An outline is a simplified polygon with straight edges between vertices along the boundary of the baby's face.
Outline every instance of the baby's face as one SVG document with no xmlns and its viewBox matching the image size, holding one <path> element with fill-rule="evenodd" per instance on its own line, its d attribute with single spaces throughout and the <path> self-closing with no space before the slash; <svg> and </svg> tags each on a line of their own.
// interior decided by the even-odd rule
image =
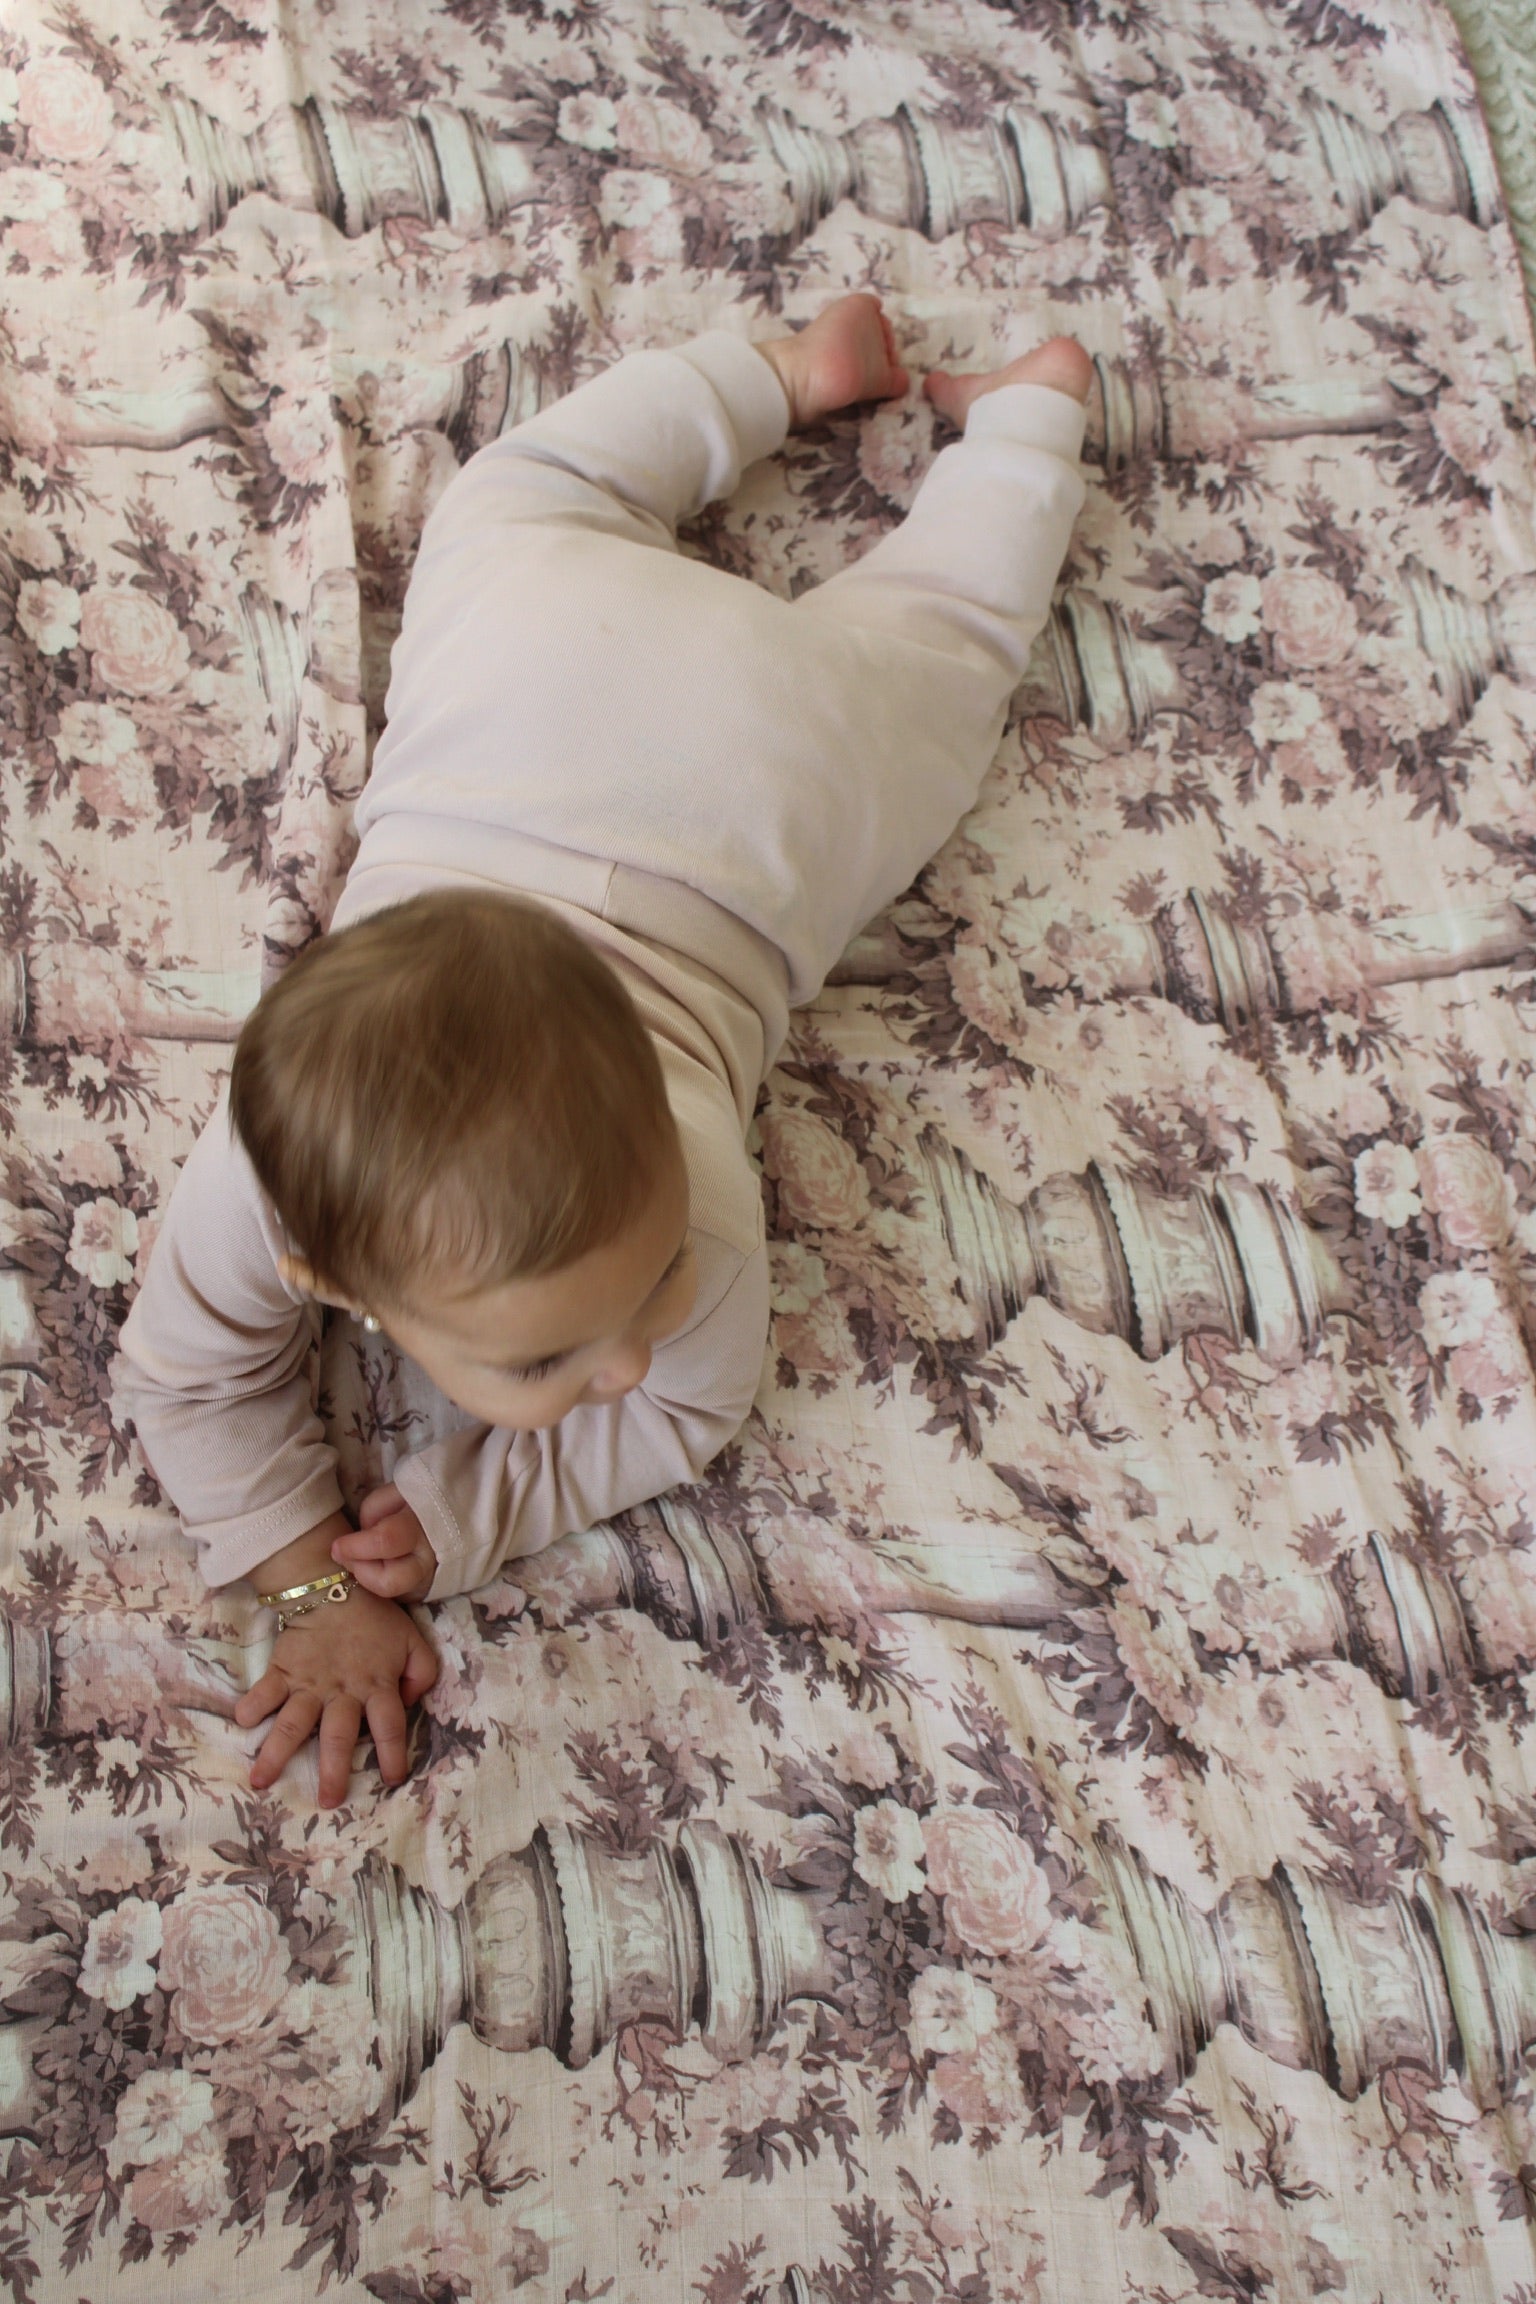
<svg viewBox="0 0 1536 2304">
<path fill-rule="evenodd" d="M 431 1298 L 411 1313 L 379 1307 L 381 1321 L 395 1341 L 451 1400 L 477 1418 L 510 1429 L 533 1430 L 554 1425 L 578 1405 L 614 1402 L 645 1380 L 654 1347 L 683 1327 L 695 1301 L 696 1279 L 687 1228 L 688 1187 L 680 1165 L 626 1232 L 559 1271 L 484 1288 L 471 1294 Z"/>
</svg>

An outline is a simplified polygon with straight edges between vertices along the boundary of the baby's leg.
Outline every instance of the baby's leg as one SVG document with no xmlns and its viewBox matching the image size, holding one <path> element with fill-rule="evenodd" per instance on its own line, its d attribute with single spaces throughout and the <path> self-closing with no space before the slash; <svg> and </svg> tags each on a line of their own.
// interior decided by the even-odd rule
<svg viewBox="0 0 1536 2304">
<path fill-rule="evenodd" d="M 1044 621 L 1084 490 L 1077 467 L 1091 363 L 1073 340 L 1059 337 L 989 377 L 930 376 L 926 391 L 942 412 L 965 425 L 965 438 L 936 458 L 905 521 L 860 560 L 799 600 L 797 611 L 904 639 L 920 650 L 955 658 L 975 672 L 974 709 L 984 724 L 1005 708 Z"/>
<path fill-rule="evenodd" d="M 713 331 L 673 351 L 637 351 L 479 452 L 449 486 L 427 523 L 416 581 L 439 553 L 483 542 L 505 551 L 508 529 L 524 524 L 552 525 L 675 551 L 675 525 L 735 488 L 745 465 L 781 446 L 791 412 L 772 366 L 751 344 L 725 331 Z"/>
<path fill-rule="evenodd" d="M 903 890 L 970 808 L 996 751 L 1008 706 L 1045 619 L 1085 488 L 1077 464 L 1090 364 L 1078 346 L 1060 338 L 991 379 L 938 379 L 930 396 L 968 420 L 965 438 L 937 457 L 906 519 L 859 562 L 798 599 L 792 613 L 813 623 L 824 639 L 843 634 L 849 743 L 830 773 L 839 779 L 850 836 L 840 845 L 863 860 L 857 873 L 829 858 L 807 870 L 818 923 L 819 966 L 829 968 L 850 934 Z"/>
</svg>

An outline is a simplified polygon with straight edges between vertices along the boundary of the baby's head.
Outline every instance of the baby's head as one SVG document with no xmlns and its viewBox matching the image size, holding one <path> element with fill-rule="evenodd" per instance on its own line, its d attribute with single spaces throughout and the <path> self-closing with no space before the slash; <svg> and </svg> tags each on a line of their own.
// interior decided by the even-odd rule
<svg viewBox="0 0 1536 2304">
<path fill-rule="evenodd" d="M 579 1404 L 615 1400 L 645 1377 L 653 1345 L 682 1325 L 693 1302 L 686 1172 L 654 1047 L 615 971 L 550 912 L 510 896 L 453 892 L 422 896 L 318 941 L 268 991 L 240 1034 L 231 1082 L 231 1120 L 288 1235 L 287 1277 L 323 1300 L 375 1316 L 446 1394 L 473 1415 L 512 1428 L 545 1428 Z"/>
</svg>

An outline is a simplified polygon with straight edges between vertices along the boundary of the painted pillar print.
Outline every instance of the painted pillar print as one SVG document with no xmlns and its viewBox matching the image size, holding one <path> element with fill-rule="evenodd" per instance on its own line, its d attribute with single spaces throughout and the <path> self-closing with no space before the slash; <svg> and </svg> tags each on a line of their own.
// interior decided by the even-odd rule
<svg viewBox="0 0 1536 2304">
<path fill-rule="evenodd" d="M 1112 1594 L 1065 1576 L 1017 1527 L 958 1528 L 950 1541 L 926 1543 L 907 1535 L 843 1538 L 835 1522 L 812 1523 L 802 1514 L 786 1533 L 774 1522 L 742 1533 L 675 1496 L 520 1561 L 514 1579 L 551 1629 L 616 1606 L 641 1611 L 671 1637 L 716 1646 L 742 1626 L 837 1631 L 887 1617 L 918 1617 L 1029 1631 L 1113 1630 Z M 1344 1552 L 1327 1574 L 1300 1586 L 1286 1669 L 1332 1660 L 1356 1665 L 1390 1697 L 1411 1700 L 1531 1668 L 1519 1570 L 1497 1553 L 1465 1569 L 1436 1567 L 1375 1532 L 1363 1546 Z M 782 1598 L 773 1577 L 789 1545 L 804 1551 Z M 824 1589 L 823 1605 L 806 1610 L 807 1586 Z"/>
<path fill-rule="evenodd" d="M 393 403 L 394 421 L 402 428 L 440 430 L 461 460 L 537 411 L 545 396 L 537 360 L 515 341 L 503 338 L 457 362 L 401 364 L 356 354 L 339 355 L 332 367 L 333 409 L 363 434 L 381 394 Z M 54 434 L 62 448 L 169 452 L 203 440 L 242 439 L 258 433 L 275 396 L 242 395 L 234 380 L 203 380 L 151 390 L 92 386 L 59 398 L 53 408 Z"/>
<path fill-rule="evenodd" d="M 1139 632 L 1120 605 L 1083 587 L 1070 586 L 1058 597 L 1019 695 L 1022 716 L 1053 718 L 1115 746 L 1140 739 L 1160 714 L 1198 714 L 1198 694 L 1176 648 Z M 1443 710 L 1427 724 L 1457 726 L 1466 721 L 1497 672 L 1526 682 L 1536 661 L 1531 633 L 1536 579 L 1517 575 L 1483 602 L 1455 593 L 1429 570 L 1407 565 L 1399 577 L 1405 621 L 1436 673 Z"/>
<path fill-rule="evenodd" d="M 0 963 L 0 1039 L 21 1050 L 60 1049 L 102 1037 L 175 1042 L 233 1042 L 260 992 L 259 971 L 163 966 L 132 973 L 113 955 L 87 943 L 63 945 L 41 941 L 29 946 L 14 943 Z M 111 1024 L 105 1035 L 81 1022 L 101 1016 L 110 1011 Z"/>
<path fill-rule="evenodd" d="M 1086 1331 L 1119 1338 L 1147 1360 L 1158 1359 L 1197 1333 L 1214 1332 L 1235 1345 L 1251 1343 L 1271 1366 L 1282 1369 L 1318 1347 L 1327 1315 L 1350 1308 L 1351 1295 L 1328 1241 L 1273 1189 L 1235 1176 L 1173 1195 L 1106 1161 L 1047 1179 L 1015 1204 L 931 1125 L 920 1130 L 909 1149 L 939 1219 L 956 1275 L 955 1297 L 971 1313 L 979 1343 L 993 1345 L 1037 1295 Z"/>
<path fill-rule="evenodd" d="M 513 209 L 539 197 L 532 152 L 523 141 L 500 134 L 468 108 L 438 102 L 392 117 L 313 99 L 280 108 L 250 135 L 232 130 L 193 100 L 168 90 L 162 98 L 164 116 L 205 232 L 217 232 L 236 203 L 259 190 L 285 206 L 320 213 L 351 239 L 395 218 L 409 218 L 475 234 L 499 229 Z"/>
<path fill-rule="evenodd" d="M 768 103 L 760 116 L 776 157 L 791 181 L 802 231 L 812 229 L 846 197 L 870 216 L 940 239 L 980 221 L 1026 230 L 1037 238 L 1056 239 L 1081 229 L 1096 209 L 1114 204 L 1113 168 L 1107 148 L 1081 130 L 1060 125 L 1044 111 L 1010 103 L 986 129 L 962 129 L 912 104 L 839 135 L 808 128 Z M 1497 182 L 1488 160 L 1481 122 L 1442 103 L 1402 116 L 1379 133 L 1322 97 L 1306 95 L 1302 111 L 1325 177 L 1357 231 L 1397 195 L 1434 213 L 1457 214 L 1486 226 L 1501 212 Z"/>
<path fill-rule="evenodd" d="M 466 2022 L 485 2045 L 510 2056 L 544 2048 L 570 2070 L 580 2070 L 637 2022 L 666 2026 L 677 2039 L 696 2031 L 710 2053 L 726 2061 L 751 2055 L 771 2037 L 792 2001 L 836 1992 L 836 1962 L 825 1941 L 825 1899 L 771 1886 L 749 1848 L 704 1818 L 637 1852 L 615 1851 L 559 1820 L 539 1827 L 526 1847 L 498 1856 L 478 1874 L 462 1904 L 448 1907 L 378 1856 L 361 1864 L 336 1918 L 347 1948 L 344 1973 L 328 1986 L 326 2030 L 348 2029 L 369 2043 L 379 2080 L 374 2111 L 382 2125 L 410 2102 L 455 2025 Z M 0 2134 L 38 2136 L 60 2108 L 52 2074 L 36 2066 L 49 2029 L 46 2019 L 0 2026 Z M 264 1952 L 269 1941 L 260 1900 L 235 1894 L 245 1928 Z M 201 2026 L 193 2014 L 183 2027 L 191 2040 L 219 2038 L 219 2021 Z M 194 1935 L 230 1912 L 201 1915 L 194 1905 L 188 1925 Z M 91 1995 L 89 1941 L 79 1988 Z"/>
<path fill-rule="evenodd" d="M 390 223 L 438 224 L 464 236 L 496 233 L 548 193 L 541 178 L 552 138 L 538 99 L 525 100 L 522 132 L 468 106 L 439 100 L 389 113 L 314 97 L 277 108 L 252 132 L 236 130 L 192 97 L 165 88 L 157 101 L 169 161 L 203 235 L 216 233 L 239 203 L 257 193 L 294 211 L 317 213 L 352 240 Z M 986 126 L 962 127 L 912 102 L 839 135 L 811 128 L 769 99 L 757 109 L 765 156 L 789 182 L 797 237 L 810 233 L 845 199 L 879 222 L 910 227 L 937 242 L 975 223 L 995 223 L 1046 240 L 1066 238 L 1115 201 L 1109 147 L 1096 135 L 1022 102 L 1002 103 Z M 1358 232 L 1394 198 L 1487 227 L 1502 211 L 1478 118 L 1440 100 L 1378 130 L 1310 91 L 1302 99 L 1301 118 L 1320 176 L 1317 229 L 1327 230 L 1340 210 Z"/>
<path fill-rule="evenodd" d="M 1064 914 L 1053 921 L 1038 903 L 1014 914 L 1026 954 L 1035 948 L 1053 980 L 1063 969 L 1080 999 L 1168 999 L 1194 1020 L 1238 1035 L 1267 1018 L 1294 1019 L 1368 993 L 1490 969 L 1529 966 L 1536 957 L 1536 918 L 1515 898 L 1367 924 L 1306 912 L 1252 917 L 1215 892 L 1191 889 L 1142 920 Z M 909 901 L 871 925 L 848 949 L 829 979 L 835 983 L 883 985 L 941 966 L 947 924 L 919 901 Z M 1073 953 L 1083 955 L 1082 981 L 1072 977 Z M 1102 963 L 1111 954 L 1107 983 Z"/>
<path fill-rule="evenodd" d="M 1532 346 L 1514 258 L 1522 185 L 1497 185 L 1464 54 L 1441 0 L 879 9 L 850 0 L 336 9 L 15 5 L 0 28 L 0 718 L 4 727 L 0 1038 L 0 1506 L 0 2283 L 29 2298 L 365 2292 L 387 2303 L 1085 2304 L 1201 2293 L 1293 2304 L 1437 2293 L 1478 2304 L 1536 2297 L 1531 2130 L 1536 1266 Z M 342 1810 L 317 1815 L 307 1766 L 258 1797 L 233 1707 L 266 1655 L 246 1593 L 212 1598 L 112 1404 L 113 1339 L 258 984 L 330 917 L 421 525 L 460 462 L 621 354 L 721 323 L 761 342 L 876 284 L 909 367 L 983 368 L 1063 328 L 1095 355 L 1075 553 L 976 811 L 796 1027 L 760 1101 L 772 1330 L 751 1418 L 696 1480 L 429 1608 L 442 1676 L 413 1719 L 410 1778 L 386 1788 L 363 1748 Z M 890 532 L 948 435 L 915 395 L 798 437 L 683 543 L 790 603 Z M 391 1341 L 338 1318 L 321 1342 L 314 1402 L 350 1504 L 453 1426 Z"/>
<path fill-rule="evenodd" d="M 380 2130 L 410 2102 L 459 2023 L 500 2056 L 543 2051 L 578 2072 L 636 2025 L 662 2026 L 675 2041 L 695 2031 L 710 2056 L 727 2062 L 756 2054 L 803 2001 L 835 2003 L 847 1985 L 843 1917 L 835 1894 L 774 1887 L 741 1839 L 700 1818 L 639 1851 L 617 1852 L 563 1823 L 540 1825 L 527 1846 L 491 1859 L 456 1906 L 446 1906 L 378 1855 L 361 1863 L 332 1923 L 346 1949 L 325 1984 L 321 2039 L 365 2042 L 373 2075 L 369 2121 Z M 1088 1974 L 1130 1961 L 1144 1991 L 1153 2084 L 1164 2093 L 1188 2078 L 1223 2024 L 1280 2067 L 1316 2073 L 1347 2103 L 1399 2064 L 1463 2082 L 1480 2108 L 1495 2111 L 1519 2087 L 1536 2034 L 1536 1951 L 1527 1937 L 1501 1932 L 1477 1899 L 1421 1873 L 1372 1906 L 1301 1865 L 1279 1864 L 1265 1877 L 1237 1879 L 1209 1908 L 1195 1903 L 1113 1832 L 1101 1829 L 1082 1849 L 1079 1881 L 1097 1901 L 1077 1960 Z M 270 1909 L 244 1888 L 226 1885 L 136 1904 L 146 1916 L 134 1943 L 92 1923 L 78 1946 L 50 1945 L 39 1968 L 58 1988 L 127 2011 L 163 1970 L 187 2048 L 232 2037 L 236 1997 L 281 1988 L 285 1958 Z M 0 2025 L 0 2135 L 48 2138 L 64 2111 L 50 2014 Z M 908 1892 L 956 1907 L 962 1931 L 997 1934 L 1001 1913 L 983 1919 L 955 1859 L 997 1839 L 996 1821 L 975 1809 L 954 1811 L 923 1836 L 929 1878 Z M 854 1811 L 853 1828 L 871 1874 L 896 1879 L 876 1837 L 878 1802 Z M 1073 1999 L 1064 1993 L 1060 2021 L 1069 2055 L 1074 2032 Z M 1022 1842 L 1014 1861 L 1030 1879 L 1037 1867 Z M 214 1946 L 224 1952 L 223 1974 L 204 1966 Z M 114 1962 L 126 1988 L 102 1990 Z"/>
</svg>

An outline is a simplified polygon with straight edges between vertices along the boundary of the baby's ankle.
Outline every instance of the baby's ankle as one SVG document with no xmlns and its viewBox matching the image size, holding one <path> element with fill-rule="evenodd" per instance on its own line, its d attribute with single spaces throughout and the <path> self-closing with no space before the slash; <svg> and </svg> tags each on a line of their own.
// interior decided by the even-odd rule
<svg viewBox="0 0 1536 2304">
<path fill-rule="evenodd" d="M 755 348 L 774 370 L 788 403 L 790 428 L 794 429 L 802 420 L 802 405 L 804 384 L 803 357 L 799 357 L 800 338 L 792 336 L 755 344 Z"/>
</svg>

